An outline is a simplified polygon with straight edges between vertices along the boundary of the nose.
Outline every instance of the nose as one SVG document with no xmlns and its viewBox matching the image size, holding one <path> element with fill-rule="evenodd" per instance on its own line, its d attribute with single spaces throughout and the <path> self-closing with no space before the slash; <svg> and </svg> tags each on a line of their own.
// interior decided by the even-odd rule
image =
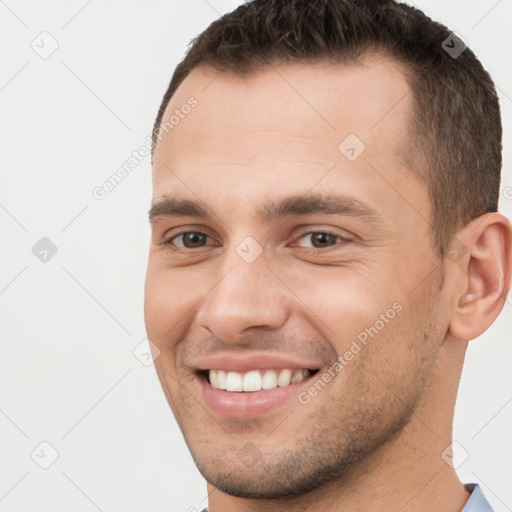
<svg viewBox="0 0 512 512">
<path fill-rule="evenodd" d="M 286 296 L 286 290 L 283 285 L 268 268 L 264 258 L 260 257 L 257 261 L 251 263 L 230 260 L 232 264 L 229 268 L 224 267 L 225 272 L 207 295 L 201 305 L 196 317 L 198 324 L 212 333 L 218 338 L 226 342 L 236 343 L 241 341 L 251 329 L 274 330 L 285 324 L 289 315 L 290 300 Z"/>
</svg>

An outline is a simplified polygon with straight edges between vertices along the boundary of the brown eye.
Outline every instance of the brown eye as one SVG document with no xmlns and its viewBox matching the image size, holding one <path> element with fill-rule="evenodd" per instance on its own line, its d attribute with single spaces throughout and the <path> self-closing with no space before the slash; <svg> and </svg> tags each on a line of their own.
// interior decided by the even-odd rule
<svg viewBox="0 0 512 512">
<path fill-rule="evenodd" d="M 336 244 L 337 242 L 341 240 L 341 237 L 327 232 L 312 232 L 304 235 L 299 239 L 308 241 L 303 247 L 307 247 L 320 248 L 329 247 Z"/>
<path fill-rule="evenodd" d="M 203 247 L 206 243 L 207 239 L 209 238 L 206 234 L 198 232 L 185 232 L 171 238 L 171 239 L 166 242 L 166 244 L 174 244 L 180 247 L 189 248 L 193 249 L 194 248 Z"/>
</svg>

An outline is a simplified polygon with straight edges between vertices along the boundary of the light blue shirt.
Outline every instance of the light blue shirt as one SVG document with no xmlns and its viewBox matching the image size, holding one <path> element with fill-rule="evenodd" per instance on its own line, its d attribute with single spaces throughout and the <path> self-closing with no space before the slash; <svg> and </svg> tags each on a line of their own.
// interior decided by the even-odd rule
<svg viewBox="0 0 512 512">
<path fill-rule="evenodd" d="M 471 483 L 469 484 L 465 484 L 464 486 L 467 491 L 471 492 L 471 495 L 467 503 L 462 512 L 493 512 L 493 510 L 488 502 L 484 496 L 478 484 Z"/>
<path fill-rule="evenodd" d="M 462 512 L 493 512 L 493 510 L 488 502 L 484 496 L 478 484 L 471 483 L 464 485 L 465 489 L 471 493 L 470 497 L 467 503 Z M 204 508 L 203 512 L 208 512 L 208 510 Z"/>
</svg>

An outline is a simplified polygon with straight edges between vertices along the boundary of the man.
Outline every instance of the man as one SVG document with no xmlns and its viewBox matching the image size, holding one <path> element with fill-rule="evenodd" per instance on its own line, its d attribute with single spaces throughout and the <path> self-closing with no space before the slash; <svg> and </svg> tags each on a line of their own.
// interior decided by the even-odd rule
<svg viewBox="0 0 512 512">
<path fill-rule="evenodd" d="M 145 293 L 145 317 L 159 379 L 197 467 L 208 482 L 209 512 L 250 511 L 484 511 L 492 510 L 477 484 L 462 484 L 448 461 L 456 394 L 467 344 L 491 326 L 503 307 L 511 283 L 511 223 L 497 211 L 501 162 L 501 124 L 498 100 L 492 80 L 471 51 L 450 31 L 414 8 L 388 0 L 255 0 L 214 22 L 195 41 L 174 74 L 159 111 L 154 128 L 152 234 Z"/>
</svg>

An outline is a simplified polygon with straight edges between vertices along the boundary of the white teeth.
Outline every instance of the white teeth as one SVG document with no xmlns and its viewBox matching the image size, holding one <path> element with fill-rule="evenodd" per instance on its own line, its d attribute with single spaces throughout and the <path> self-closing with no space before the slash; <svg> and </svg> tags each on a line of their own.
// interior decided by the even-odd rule
<svg viewBox="0 0 512 512">
<path fill-rule="evenodd" d="M 259 371 L 256 370 L 245 373 L 243 377 L 243 391 L 257 391 L 261 390 L 262 386 L 262 379 Z"/>
<path fill-rule="evenodd" d="M 228 372 L 226 378 L 226 391 L 239 392 L 243 391 L 243 383 L 242 374 L 235 372 Z"/>
<path fill-rule="evenodd" d="M 225 390 L 226 388 L 226 372 L 223 370 L 218 370 L 217 372 L 213 372 L 217 374 L 217 386 L 213 385 L 213 387 L 217 387 L 217 389 L 220 389 Z M 211 376 L 211 372 L 210 372 L 210 378 Z"/>
<path fill-rule="evenodd" d="M 294 373 L 291 378 L 291 383 L 299 382 L 303 380 L 304 379 L 304 375 L 302 370 L 299 370 Z"/>
<path fill-rule="evenodd" d="M 281 371 L 278 378 L 277 379 L 277 383 L 279 387 L 284 387 L 290 384 L 291 380 L 291 370 L 286 369 Z"/>
<path fill-rule="evenodd" d="M 243 373 L 231 371 L 227 372 L 223 370 L 209 370 L 209 381 L 212 387 L 216 389 L 220 389 L 232 392 L 252 392 L 273 389 L 277 387 L 284 387 L 294 383 L 299 382 L 308 377 L 310 373 L 308 369 L 296 370 L 284 369 L 277 372 L 274 370 L 254 370 Z"/>
<path fill-rule="evenodd" d="M 218 372 L 211 371 L 210 373 L 209 371 L 209 377 L 212 387 L 219 389 L 218 382 Z"/>
<path fill-rule="evenodd" d="M 272 389 L 277 387 L 277 376 L 275 371 L 271 370 L 267 370 L 264 374 L 262 380 L 262 389 L 266 390 L 268 389 Z"/>
</svg>

